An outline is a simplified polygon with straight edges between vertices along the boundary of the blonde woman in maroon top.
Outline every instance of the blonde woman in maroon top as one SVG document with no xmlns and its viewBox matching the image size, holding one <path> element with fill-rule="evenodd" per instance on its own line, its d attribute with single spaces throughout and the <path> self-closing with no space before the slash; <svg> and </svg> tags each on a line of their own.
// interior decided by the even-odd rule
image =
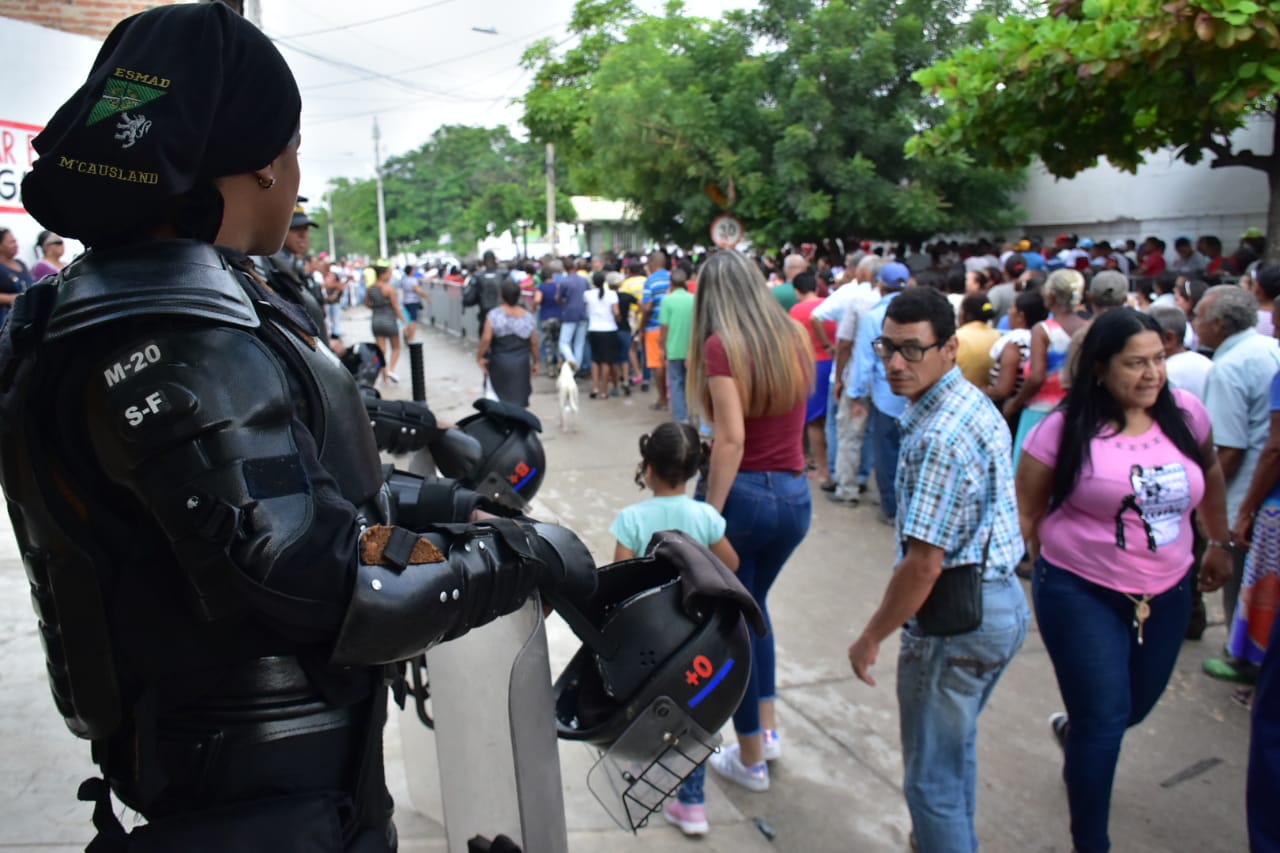
<svg viewBox="0 0 1280 853">
<path fill-rule="evenodd" d="M 802 446 L 806 400 L 815 382 L 814 354 L 807 334 L 771 294 L 760 270 L 742 254 L 726 250 L 712 256 L 700 270 L 687 365 L 687 397 L 691 411 L 702 410 L 715 429 L 706 484 L 706 500 L 726 519 L 726 536 L 742 559 L 737 576 L 756 599 L 768 621 L 767 592 L 790 555 L 809 529 L 811 499 Z M 710 757 L 712 770 L 755 792 L 769 789 L 768 762 L 782 756 L 775 714 L 775 661 L 772 629 L 765 638 L 754 637 L 750 682 L 733 721 L 738 741 Z"/>
</svg>

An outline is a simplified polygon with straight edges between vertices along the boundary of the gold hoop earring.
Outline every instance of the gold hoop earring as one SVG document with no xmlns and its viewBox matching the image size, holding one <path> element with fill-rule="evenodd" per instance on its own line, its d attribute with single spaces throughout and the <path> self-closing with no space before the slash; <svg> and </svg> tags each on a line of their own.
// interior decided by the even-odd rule
<svg viewBox="0 0 1280 853">
<path fill-rule="evenodd" d="M 264 182 L 263 178 L 259 177 L 257 179 L 258 184 L 262 189 L 267 190 L 271 189 L 276 185 L 277 179 L 273 176 L 269 182 Z"/>
</svg>

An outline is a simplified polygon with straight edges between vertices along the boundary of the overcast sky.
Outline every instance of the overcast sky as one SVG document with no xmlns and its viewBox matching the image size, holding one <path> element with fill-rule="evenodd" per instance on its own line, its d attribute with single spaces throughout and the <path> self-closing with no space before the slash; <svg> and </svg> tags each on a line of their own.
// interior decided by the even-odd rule
<svg viewBox="0 0 1280 853">
<path fill-rule="evenodd" d="M 375 160 L 371 128 L 376 115 L 381 132 L 383 158 L 419 147 L 443 124 L 508 125 L 519 135 L 520 107 L 511 101 L 524 93 L 531 76 L 518 65 L 524 48 L 541 37 L 564 41 L 574 0 L 370 0 L 361 4 L 343 0 L 261 0 L 263 29 L 276 41 L 296 76 L 303 96 L 302 193 L 318 203 L 331 177 L 372 177 Z M 750 0 L 687 0 L 687 13 L 715 18 L 727 10 L 756 5 Z M 657 0 L 638 0 L 641 8 L 657 13 L 663 4 Z M 478 32 L 472 28 L 491 29 L 497 33 Z"/>
</svg>

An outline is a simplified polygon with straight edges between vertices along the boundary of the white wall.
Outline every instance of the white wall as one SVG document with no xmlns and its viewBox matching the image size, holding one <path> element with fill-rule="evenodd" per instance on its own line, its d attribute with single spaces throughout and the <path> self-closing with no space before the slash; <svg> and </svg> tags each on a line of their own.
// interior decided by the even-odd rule
<svg viewBox="0 0 1280 853">
<path fill-rule="evenodd" d="M 99 41 L 83 36 L 73 35 L 7 18 L 0 18 L 0 79 L 4 81 L 4 97 L 0 104 L 0 226 L 13 230 L 20 244 L 19 257 L 31 266 L 37 258 L 34 252 L 35 238 L 42 227 L 22 209 L 19 191 L 21 180 L 37 156 L 29 143 L 61 104 L 83 83 L 100 46 Z M 69 259 L 83 249 L 77 242 L 68 239 L 65 258 Z"/>
<path fill-rule="evenodd" d="M 1147 163 L 1133 175 L 1104 164 L 1066 180 L 1053 179 L 1039 164 L 1029 172 L 1027 187 L 1014 201 L 1026 212 L 1025 231 L 1052 237 L 1061 231 L 1111 241 L 1128 238 L 1140 241 L 1151 234 L 1166 240 L 1170 253 L 1176 236 L 1218 235 L 1229 253 L 1243 231 L 1251 226 L 1265 229 L 1268 200 L 1267 180 L 1262 171 L 1240 167 L 1210 169 L 1209 158 L 1193 167 L 1173 158 L 1173 151 L 1162 151 L 1148 156 Z M 1237 150 L 1250 149 L 1259 154 L 1268 154 L 1272 146 L 1272 120 L 1261 117 L 1232 137 Z"/>
</svg>

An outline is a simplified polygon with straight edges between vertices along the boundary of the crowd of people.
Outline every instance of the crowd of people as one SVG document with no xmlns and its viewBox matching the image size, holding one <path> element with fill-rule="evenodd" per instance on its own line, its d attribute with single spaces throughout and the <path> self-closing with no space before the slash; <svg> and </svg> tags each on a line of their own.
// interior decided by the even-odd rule
<svg viewBox="0 0 1280 853">
<path fill-rule="evenodd" d="M 1262 263 L 1266 243 L 1252 230 L 1229 257 L 1216 237 L 1178 238 L 1171 258 L 1158 238 L 1123 247 L 1062 234 L 1049 249 L 1028 238 L 1004 245 L 862 246 L 834 258 L 829 246 L 801 246 L 777 258 L 733 251 L 612 253 L 501 265 L 490 252 L 474 270 L 348 263 L 309 255 L 310 220 L 298 206 L 283 251 L 258 263 L 263 275 L 314 308 L 316 326 L 340 338 L 345 308 L 361 303 L 371 310 L 371 333 L 386 356 L 381 379 L 395 383 L 402 341 L 411 341 L 433 279 L 460 286 L 464 305 L 478 307 L 478 357 L 489 397 L 528 407 L 535 378 L 569 367 L 599 401 L 653 390 L 651 409 L 670 412 L 670 421 L 642 438 L 637 481 L 655 496 L 618 514 L 616 560 L 640 553 L 657 530 L 680 528 L 723 559 L 768 617 L 768 592 L 809 529 L 813 485 L 834 504 L 877 506 L 876 519 L 894 528 L 898 564 L 878 609 L 847 651 L 853 672 L 870 686 L 881 643 L 902 627 L 898 669 L 904 785 L 916 846 L 923 851 L 974 851 L 977 718 L 1036 617 L 1065 706 L 1049 725 L 1063 752 L 1073 845 L 1079 851 L 1107 851 L 1111 789 L 1124 732 L 1151 712 L 1167 684 L 1185 638 L 1199 638 L 1210 616 L 1201 593 L 1220 589 L 1229 638 L 1222 654 L 1205 660 L 1205 673 L 1236 684 L 1234 698 L 1274 726 L 1276 702 L 1252 694 L 1271 642 L 1280 578 L 1280 354 L 1274 336 L 1280 267 Z M 717 776 L 755 792 L 769 790 L 769 764 L 784 752 L 776 710 L 775 640 L 771 632 L 753 640 L 751 678 L 733 722 L 737 738 L 708 761 Z M 38 237 L 39 263 L 28 269 L 9 231 L 0 232 L 1 307 L 38 279 L 62 269 L 62 240 L 49 231 Z M 708 832 L 701 769 L 664 808 L 666 818 L 690 836 Z M 1257 765 L 1260 787 L 1274 766 Z M 1030 579 L 1030 603 L 1016 579 Z"/>
<path fill-rule="evenodd" d="M 1205 661 L 1206 673 L 1244 685 L 1235 697 L 1244 705 L 1269 645 L 1280 581 L 1280 428 L 1272 431 L 1272 412 L 1280 412 L 1280 356 L 1271 315 L 1280 287 L 1280 268 L 1259 262 L 1265 248 L 1250 231 L 1237 257 L 1190 270 L 1155 270 L 1160 241 L 1152 239 L 1127 268 L 1108 253 L 1087 258 L 1069 237 L 1045 263 L 1028 262 L 1031 241 L 1015 242 L 1000 258 L 932 251 L 925 267 L 908 252 L 859 249 L 833 264 L 802 249 L 774 262 L 732 251 L 546 259 L 535 270 L 497 275 L 513 301 L 521 280 L 537 281 L 529 300 L 543 337 L 526 334 L 524 376 L 562 359 L 577 370 L 590 360 L 592 398 L 629 392 L 628 382 L 657 384 L 653 408 L 671 411 L 672 421 L 642 438 L 639 479 L 655 497 L 621 513 L 613 528 L 619 557 L 635 554 L 664 525 L 687 530 L 735 568 L 768 618 L 767 592 L 809 528 L 812 482 L 836 504 L 878 503 L 877 518 L 895 529 L 899 563 L 881 605 L 848 651 L 854 674 L 871 685 L 880 643 L 903 626 L 898 674 L 906 796 L 918 850 L 973 850 L 977 716 L 1026 635 L 1033 611 L 1057 676 L 1064 707 L 1048 724 L 1062 751 L 1075 850 L 1107 851 L 1110 794 L 1124 731 L 1147 717 L 1167 685 L 1184 639 L 1200 637 L 1207 618 L 1202 592 L 1222 589 L 1222 616 L 1231 626 L 1225 654 Z M 737 739 L 708 762 L 718 776 L 753 791 L 769 790 L 769 764 L 783 755 L 775 704 L 773 635 L 754 643 L 752 685 L 733 720 Z M 690 836 L 709 831 L 699 774 L 683 784 L 664 815 Z M 1030 599 L 1016 581 L 1030 579 Z"/>
</svg>

